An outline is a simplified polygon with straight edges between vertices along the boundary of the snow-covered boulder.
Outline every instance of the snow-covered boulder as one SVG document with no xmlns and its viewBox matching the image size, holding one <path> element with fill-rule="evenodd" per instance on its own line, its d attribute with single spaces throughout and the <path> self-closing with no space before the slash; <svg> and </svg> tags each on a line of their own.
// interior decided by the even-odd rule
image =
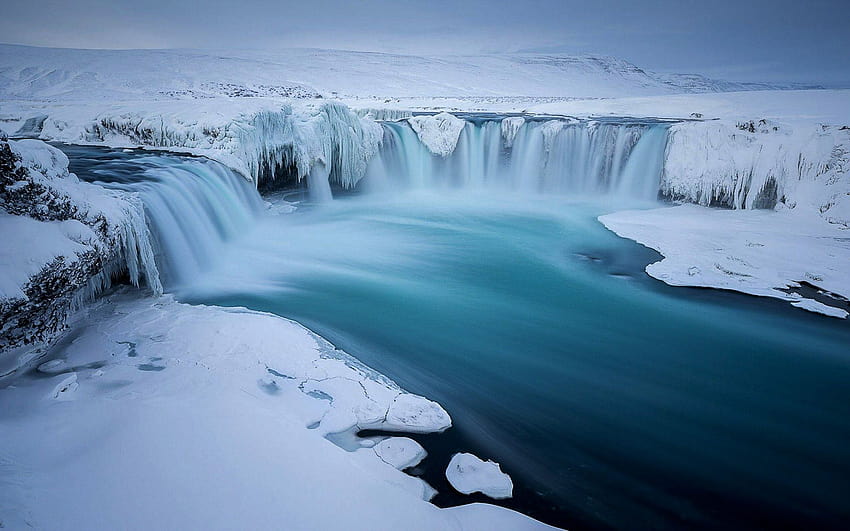
<svg viewBox="0 0 850 531">
<path fill-rule="evenodd" d="M 106 288 L 114 275 L 125 273 L 137 287 L 143 280 L 155 294 L 162 291 L 141 203 L 136 197 L 111 191 L 80 181 L 68 171 L 68 159 L 61 151 L 38 140 L 0 141 L 0 234 L 4 235 L 0 251 L 0 351 L 32 342 L 49 340 L 62 329 L 69 310 Z"/>
<path fill-rule="evenodd" d="M 467 122 L 447 112 L 443 112 L 432 116 L 416 116 L 409 118 L 408 122 L 423 144 L 435 155 L 445 157 L 453 153 L 456 147 L 461 133 Z"/>
<path fill-rule="evenodd" d="M 480 492 L 494 499 L 503 499 L 512 497 L 513 484 L 509 475 L 501 471 L 500 465 L 490 460 L 484 461 L 471 453 L 457 453 L 452 458 L 446 471 L 446 476 L 453 488 L 464 494 L 470 494 L 476 492 Z"/>
</svg>

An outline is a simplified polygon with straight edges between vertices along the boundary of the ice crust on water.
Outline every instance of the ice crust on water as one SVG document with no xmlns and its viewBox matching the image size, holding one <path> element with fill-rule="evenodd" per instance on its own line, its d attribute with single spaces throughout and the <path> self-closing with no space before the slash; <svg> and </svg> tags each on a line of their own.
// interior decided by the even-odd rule
<svg viewBox="0 0 850 531">
<path fill-rule="evenodd" d="M 841 318 L 848 316 L 841 308 L 828 306 L 788 290 L 806 282 L 846 298 L 850 296 L 850 248 L 845 229 L 827 222 L 811 211 L 785 209 L 777 212 L 765 210 L 723 210 L 692 205 L 646 210 L 624 211 L 602 216 L 598 219 L 608 228 L 620 236 L 634 240 L 661 253 L 665 259 L 647 266 L 646 273 L 672 286 L 692 286 L 728 289 L 754 295 L 781 299 L 803 309 Z"/>
<path fill-rule="evenodd" d="M 459 492 L 466 494 L 480 492 L 494 499 L 503 499 L 512 497 L 513 484 L 510 476 L 502 472 L 499 464 L 490 460 L 484 461 L 471 453 L 457 453 L 452 458 L 446 471 L 446 476 L 451 485 Z"/>
<path fill-rule="evenodd" d="M 816 313 L 820 313 L 824 315 L 845 319 L 849 315 L 847 311 L 843 309 L 834 307 L 811 299 L 805 299 L 805 298 L 797 302 L 791 302 L 792 306 L 800 308 Z"/>
</svg>

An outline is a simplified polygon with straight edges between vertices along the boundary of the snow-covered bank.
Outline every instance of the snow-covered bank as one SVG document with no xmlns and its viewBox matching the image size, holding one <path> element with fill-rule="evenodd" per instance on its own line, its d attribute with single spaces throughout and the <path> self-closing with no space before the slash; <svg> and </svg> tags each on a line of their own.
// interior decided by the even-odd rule
<svg viewBox="0 0 850 531">
<path fill-rule="evenodd" d="M 647 274 L 670 285 L 719 288 L 789 301 L 796 307 L 840 318 L 848 317 L 846 300 L 823 298 L 832 304 L 823 304 L 793 290 L 806 283 L 846 299 L 850 297 L 850 234 L 838 226 L 826 222 L 810 212 L 756 210 L 752 211 L 715 209 L 692 205 L 682 205 L 668 208 L 626 211 L 600 216 L 600 221 L 619 236 L 634 240 L 661 253 L 665 258 L 646 267 Z"/>
<path fill-rule="evenodd" d="M 155 300 L 121 292 L 101 300 L 78 316 L 69 334 L 42 358 L 39 370 L 6 380 L 0 394 L 0 448 L 4 472 L 0 479 L 0 512 L 4 526 L 46 529 L 185 528 L 387 529 L 403 527 L 414 529 L 531 529 L 548 527 L 507 509 L 479 504 L 444 510 L 425 502 L 430 490 L 422 481 L 398 471 L 399 460 L 372 450 L 373 441 L 355 439 L 363 448 L 341 449 L 323 436 L 365 428 L 415 432 L 441 431 L 450 425 L 450 418 L 438 404 L 406 392 L 295 323 L 270 315 L 245 310 L 182 305 L 167 296 Z"/>
<path fill-rule="evenodd" d="M 38 140 L 9 141 L 1 140 L 0 145 L 0 231 L 3 241 L 0 251 L 0 351 L 36 341 L 49 341 L 62 329 L 68 313 L 82 302 L 88 301 L 110 284 L 113 276 L 126 273 L 133 284 L 138 286 L 143 279 L 155 294 L 162 291 L 141 201 L 132 195 L 111 191 L 80 181 L 68 171 L 68 158 L 60 151 Z"/>
</svg>

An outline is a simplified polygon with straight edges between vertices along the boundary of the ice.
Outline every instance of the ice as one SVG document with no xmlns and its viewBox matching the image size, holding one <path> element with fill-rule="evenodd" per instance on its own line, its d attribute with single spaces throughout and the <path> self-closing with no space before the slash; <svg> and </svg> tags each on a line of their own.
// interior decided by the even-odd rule
<svg viewBox="0 0 850 531">
<path fill-rule="evenodd" d="M 437 403 L 416 395 L 404 393 L 399 395 L 390 403 L 385 418 L 379 426 L 385 430 L 418 433 L 438 432 L 443 431 L 451 426 L 451 419 L 444 409 Z"/>
<path fill-rule="evenodd" d="M 770 211 L 721 210 L 692 205 L 682 205 L 670 208 L 627 211 L 601 216 L 600 221 L 615 233 L 657 250 L 665 258 L 645 268 L 648 274 L 671 285 L 709 287 L 733 290 L 753 295 L 771 297 L 787 301 L 798 307 L 843 318 L 847 313 L 839 308 L 826 308 L 821 304 L 788 291 L 803 282 L 844 297 L 850 296 L 850 244 L 844 230 L 823 220 L 816 213 L 786 209 L 778 212 Z"/>
<path fill-rule="evenodd" d="M 350 411 L 370 408 L 373 400 L 385 408 L 402 390 L 295 323 L 272 315 L 236 308 L 179 305 L 169 294 L 156 299 L 142 299 L 124 288 L 89 307 L 86 320 L 72 331 L 73 341 L 55 347 L 75 372 L 49 378 L 7 377 L 0 391 L 1 456 L 14 466 L 4 466 L 3 499 L 16 501 L 11 507 L 4 505 L 4 522 L 26 521 L 37 529 L 77 528 L 108 529 L 126 527 L 128 521 L 141 528 L 277 528 L 312 529 L 481 529 L 479 519 L 502 529 L 544 528 L 542 524 L 501 507 L 440 509 L 426 502 L 434 492 L 423 480 L 406 475 L 380 458 L 372 447 L 348 452 L 324 440 L 320 431 L 305 428 L 317 403 Z M 154 360 L 168 370 L 156 372 L 139 371 L 140 360 Z M 258 380 L 274 380 L 280 392 L 267 394 L 256 386 Z M 321 388 L 334 400 L 315 399 L 304 391 Z M 56 400 L 74 399 L 73 407 L 56 407 Z M 387 449 L 392 456 L 400 466 L 402 453 Z M 127 344 L 133 344 L 137 355 L 129 357 Z M 410 404 L 423 404 L 404 392 Z"/>
<path fill-rule="evenodd" d="M 38 371 L 44 373 L 49 374 L 53 374 L 63 372 L 63 368 L 66 364 L 64 360 L 60 359 L 55 359 L 44 363 L 38 366 Z"/>
<path fill-rule="evenodd" d="M 376 454 L 384 461 L 388 464 L 400 470 L 418 465 L 427 454 L 423 447 L 415 441 L 406 437 L 390 437 L 383 440 L 373 447 Z"/>
<path fill-rule="evenodd" d="M 435 155 L 446 157 L 454 151 L 461 133 L 466 124 L 464 120 L 460 119 L 449 113 L 444 112 L 431 116 L 415 116 L 406 120 L 425 146 Z"/>
<path fill-rule="evenodd" d="M 502 472 L 499 464 L 489 460 L 485 462 L 472 454 L 466 453 L 457 453 L 452 458 L 446 471 L 446 476 L 451 485 L 458 491 L 464 494 L 470 494 L 476 492 L 480 492 L 494 499 L 503 499 L 512 497 L 513 485 L 511 477 Z"/>
<path fill-rule="evenodd" d="M 0 286 L 0 297 L 22 297 L 21 287 L 27 279 L 56 257 L 61 256 L 72 261 L 89 249 L 109 254 L 113 249 L 102 249 L 105 244 L 92 230 L 104 218 L 117 244 L 114 251 L 118 254 L 105 265 L 101 275 L 90 284 L 82 294 L 82 299 L 89 300 L 109 284 L 112 274 L 124 270 L 128 272 L 131 282 L 138 286 L 143 277 L 153 293 L 161 293 L 161 286 L 143 210 L 143 206 L 134 196 L 107 191 L 100 187 L 82 182 L 68 172 L 68 159 L 61 151 L 38 140 L 8 141 L 12 152 L 21 158 L 20 165 L 27 168 L 30 182 L 45 189 L 41 213 L 29 213 L 45 219 L 68 217 L 48 211 L 47 204 L 54 204 L 59 208 L 76 213 L 76 218 L 41 222 L 21 216 L 1 216 L 5 235 L 16 240 L 7 240 L 0 264 L 7 271 Z"/>
<path fill-rule="evenodd" d="M 764 119 L 736 122 L 705 122 L 678 124 L 672 127 L 660 191 L 668 196 L 707 206 L 716 204 L 737 208 L 772 208 L 779 204 L 787 207 L 816 211 L 833 223 L 850 226 L 850 218 L 841 208 L 833 209 L 850 189 L 850 130 L 838 126 L 814 125 L 792 127 Z"/>
<path fill-rule="evenodd" d="M 501 122 L 501 132 L 504 145 L 507 148 L 511 148 L 519 130 L 525 123 L 525 118 L 521 117 L 506 117 Z"/>
<path fill-rule="evenodd" d="M 77 379 L 77 375 L 74 371 L 70 373 L 63 374 L 52 379 L 56 382 L 49 395 L 49 397 L 55 400 L 62 401 L 73 400 L 75 392 L 79 386 Z"/>
<path fill-rule="evenodd" d="M 791 303 L 793 306 L 807 310 L 812 312 L 843 319 L 848 317 L 848 311 L 816 301 L 812 299 L 803 299 L 799 301 Z"/>
</svg>

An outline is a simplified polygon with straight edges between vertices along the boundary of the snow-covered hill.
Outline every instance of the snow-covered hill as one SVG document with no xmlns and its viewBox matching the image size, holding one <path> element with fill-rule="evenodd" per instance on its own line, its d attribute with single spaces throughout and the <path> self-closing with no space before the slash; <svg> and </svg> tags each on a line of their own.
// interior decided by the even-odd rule
<svg viewBox="0 0 850 531">
<path fill-rule="evenodd" d="M 95 97 L 113 100 L 210 98 L 219 96 L 238 97 L 426 97 L 505 96 L 582 98 L 652 95 L 761 88 L 713 80 L 700 76 L 681 76 L 648 72 L 624 60 L 606 56 L 572 56 L 561 54 L 526 54 L 435 56 L 419 56 L 316 49 L 285 49 L 277 51 L 133 50 L 87 50 L 40 48 L 0 44 L 0 99 L 27 99 L 77 101 Z"/>
</svg>

